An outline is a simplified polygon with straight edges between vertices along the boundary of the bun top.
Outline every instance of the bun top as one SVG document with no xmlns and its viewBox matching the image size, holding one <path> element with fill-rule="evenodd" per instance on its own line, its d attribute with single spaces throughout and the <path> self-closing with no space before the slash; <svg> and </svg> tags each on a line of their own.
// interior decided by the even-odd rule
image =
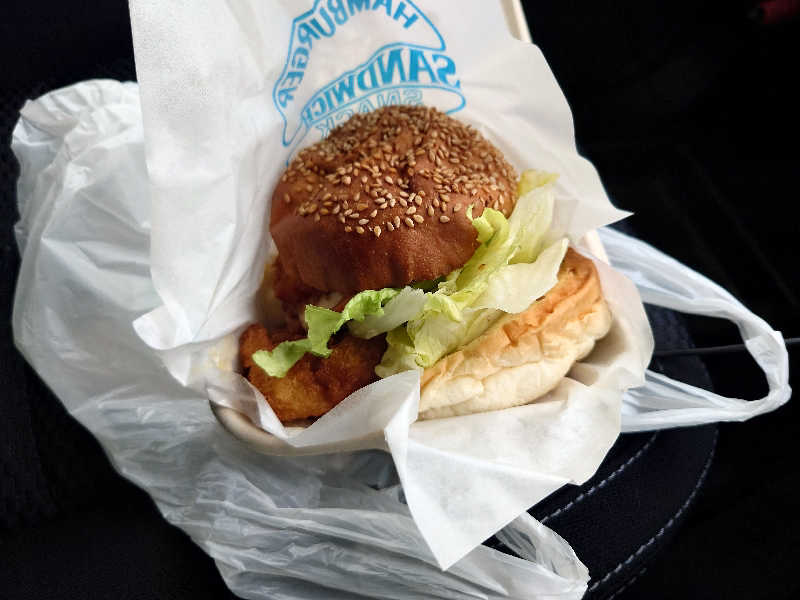
<svg viewBox="0 0 800 600">
<path fill-rule="evenodd" d="M 319 290 L 346 293 L 401 286 L 418 281 L 434 279 L 462 266 L 477 248 L 476 231 L 465 214 L 471 204 L 473 216 L 479 216 L 487 205 L 509 215 L 516 200 L 516 172 L 497 149 L 474 129 L 432 108 L 417 106 L 389 106 L 364 114 L 357 114 L 331 131 L 327 138 L 301 151 L 283 174 L 273 194 L 270 229 L 284 270 L 305 284 Z"/>
</svg>

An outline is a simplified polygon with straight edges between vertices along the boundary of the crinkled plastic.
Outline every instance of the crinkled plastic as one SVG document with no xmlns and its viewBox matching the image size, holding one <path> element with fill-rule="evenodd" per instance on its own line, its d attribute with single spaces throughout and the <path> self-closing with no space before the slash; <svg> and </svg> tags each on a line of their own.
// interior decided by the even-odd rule
<svg viewBox="0 0 800 600">
<path fill-rule="evenodd" d="M 659 373 L 646 371 L 646 385 L 628 391 L 623 405 L 622 430 L 627 432 L 696 425 L 720 421 L 742 421 L 778 408 L 790 399 L 788 353 L 781 333 L 774 330 L 761 318 L 754 314 L 722 287 L 647 244 L 611 229 L 603 228 L 600 234 L 608 256 L 615 268 L 623 272 L 636 284 L 644 302 L 686 313 L 726 319 L 737 325 L 748 350 L 765 375 L 769 390 L 764 398 L 756 400 L 729 398 L 674 380 Z"/>
<path fill-rule="evenodd" d="M 525 561 L 478 546 L 445 572 L 441 570 L 413 521 L 389 454 L 378 451 L 290 458 L 260 455 L 230 436 L 213 417 L 205 397 L 177 383 L 135 333 L 131 321 L 160 302 L 149 275 L 149 206 L 137 86 L 97 80 L 53 92 L 25 106 L 11 142 L 21 165 L 18 195 L 21 218 L 15 229 L 22 259 L 13 318 L 15 339 L 20 350 L 75 417 L 99 439 L 118 471 L 151 494 L 165 518 L 188 533 L 213 558 L 232 591 L 245 598 L 283 599 L 376 597 L 387 598 L 579 598 L 585 590 L 589 574 L 566 542 L 524 513 L 496 534 Z M 780 336 L 718 286 L 642 242 L 605 229 L 601 235 L 613 263 L 636 282 L 644 297 L 653 303 L 738 320 L 771 386 L 769 398 L 756 402 L 728 399 L 659 376 L 625 395 L 622 422 L 625 430 L 652 429 L 720 420 L 738 420 L 775 408 L 788 399 L 787 355 Z"/>
<path fill-rule="evenodd" d="M 14 308 L 13 327 L 17 346 L 71 413 L 96 436 L 120 473 L 150 493 L 165 518 L 188 533 L 215 561 L 228 586 L 241 597 L 270 599 L 335 598 L 579 598 L 586 588 L 588 572 L 566 542 L 525 514 L 508 527 L 518 533 L 508 542 L 526 561 L 479 545 L 444 572 L 412 520 L 390 454 L 374 451 L 290 458 L 259 455 L 233 437 L 214 418 L 205 395 L 180 385 L 134 332 L 132 321 L 159 303 L 149 273 L 149 204 L 137 85 L 94 80 L 53 92 L 25 106 L 11 142 L 21 166 L 18 194 L 21 218 L 15 229 L 22 260 Z"/>
</svg>

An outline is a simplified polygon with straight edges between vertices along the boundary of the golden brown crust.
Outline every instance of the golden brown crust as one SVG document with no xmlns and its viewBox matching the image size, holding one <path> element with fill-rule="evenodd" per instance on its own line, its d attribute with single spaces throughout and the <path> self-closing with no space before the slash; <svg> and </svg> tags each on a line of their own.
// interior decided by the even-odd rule
<svg viewBox="0 0 800 600">
<path fill-rule="evenodd" d="M 366 340 L 347 335 L 329 345 L 332 349 L 331 355 L 325 359 L 307 354 L 296 363 L 283 378 L 270 377 L 252 361 L 253 353 L 262 349 L 271 350 L 281 341 L 298 337 L 280 333 L 270 335 L 262 325 L 254 324 L 247 328 L 240 337 L 240 358 L 246 377 L 264 396 L 280 420 L 285 423 L 290 421 L 323 415 L 354 391 L 375 381 L 374 368 L 380 361 L 386 348 L 385 335 Z"/>
<path fill-rule="evenodd" d="M 603 337 L 610 327 L 611 315 L 603 298 L 598 274 L 593 262 L 569 248 L 560 268 L 557 283 L 548 293 L 523 312 L 515 315 L 504 315 L 483 334 L 461 349 L 443 358 L 423 373 L 421 383 L 420 418 L 432 418 L 498 409 L 527 403 L 545 394 L 557 385 L 574 362 L 590 352 L 596 339 Z"/>
<path fill-rule="evenodd" d="M 464 213 L 471 204 L 476 217 L 489 205 L 508 215 L 514 207 L 516 174 L 499 151 L 471 128 L 434 109 L 415 106 L 394 106 L 355 116 L 331 132 L 328 138 L 302 151 L 291 164 L 273 193 L 270 230 L 287 274 L 318 290 L 350 293 L 437 278 L 465 264 L 477 246 L 475 230 Z"/>
</svg>

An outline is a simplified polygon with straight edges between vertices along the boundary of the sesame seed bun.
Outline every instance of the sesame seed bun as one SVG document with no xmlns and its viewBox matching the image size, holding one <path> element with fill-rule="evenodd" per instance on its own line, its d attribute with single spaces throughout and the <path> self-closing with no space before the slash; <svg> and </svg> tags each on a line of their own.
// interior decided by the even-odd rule
<svg viewBox="0 0 800 600">
<path fill-rule="evenodd" d="M 273 194 L 270 227 L 284 271 L 304 284 L 324 292 L 354 293 L 363 290 L 402 286 L 413 282 L 434 279 L 462 266 L 477 248 L 476 233 L 465 213 L 471 204 L 473 216 L 479 216 L 487 205 L 509 216 L 515 204 L 516 172 L 496 148 L 470 127 L 432 108 L 419 106 L 389 106 L 364 114 L 357 114 L 331 132 L 326 139 L 301 151 L 281 178 Z"/>
</svg>

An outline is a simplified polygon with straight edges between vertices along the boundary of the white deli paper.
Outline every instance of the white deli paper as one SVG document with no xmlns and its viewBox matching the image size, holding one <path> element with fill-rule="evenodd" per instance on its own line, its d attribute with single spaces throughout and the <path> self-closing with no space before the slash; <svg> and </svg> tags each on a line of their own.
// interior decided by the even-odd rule
<svg viewBox="0 0 800 600">
<path fill-rule="evenodd" d="M 415 423 L 419 392 L 416 372 L 401 374 L 361 389 L 305 430 L 285 430 L 262 397 L 235 373 L 235 341 L 243 327 L 257 319 L 254 300 L 270 245 L 267 227 L 270 194 L 280 174 L 296 150 L 316 141 L 353 113 L 393 103 L 434 105 L 477 127 L 518 169 L 533 168 L 559 173 L 554 228 L 576 242 L 588 231 L 625 216 L 608 202 L 594 168 L 576 153 L 570 110 L 538 48 L 515 40 L 507 32 L 500 5 L 479 0 L 457 2 L 305 2 L 241 0 L 223 3 L 172 2 L 168 11 L 160 1 L 133 0 L 131 10 L 151 196 L 150 271 L 161 305 L 135 321 L 136 332 L 159 353 L 174 378 L 220 405 L 237 408 L 291 448 L 383 448 L 391 452 L 413 520 L 442 568 L 447 568 L 531 506 L 566 483 L 581 483 L 591 476 L 620 432 L 620 405 L 624 389 L 642 384 L 653 341 L 637 291 L 629 281 L 599 262 L 602 286 L 615 319 L 611 334 L 552 392 L 535 404 L 489 413 Z"/>
</svg>

